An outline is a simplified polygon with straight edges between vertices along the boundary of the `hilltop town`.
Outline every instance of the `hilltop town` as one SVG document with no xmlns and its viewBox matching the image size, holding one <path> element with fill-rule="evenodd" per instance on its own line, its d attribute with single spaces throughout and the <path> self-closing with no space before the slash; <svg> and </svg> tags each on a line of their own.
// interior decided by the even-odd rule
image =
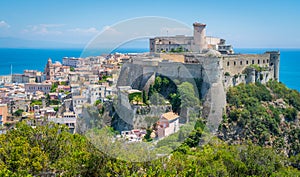
<svg viewBox="0 0 300 177">
<path fill-rule="evenodd" d="M 48 122 L 67 125 L 72 133 L 85 131 L 82 125 L 84 121 L 90 114 L 86 109 L 94 106 L 106 124 L 121 132 L 120 136 L 131 141 L 140 141 L 146 137 L 150 139 L 161 139 L 179 131 L 180 127 L 190 121 L 191 110 L 178 106 L 176 101 L 179 97 L 177 88 L 184 87 L 186 81 L 193 84 L 194 88 L 197 93 L 192 96 L 203 102 L 196 108 L 191 106 L 194 111 L 198 109 L 197 117 L 203 117 L 208 120 L 212 120 L 210 128 L 214 131 L 217 127 L 215 127 L 222 117 L 226 102 L 225 93 L 229 87 L 243 83 L 247 84 L 258 82 L 264 84 L 271 80 L 279 80 L 279 69 L 280 53 L 276 51 L 268 51 L 263 54 L 235 54 L 232 46 L 226 43 L 226 39 L 206 36 L 206 25 L 201 23 L 193 23 L 194 32 L 193 36 L 174 36 L 156 37 L 149 40 L 150 53 L 138 54 L 123 54 L 117 53 L 104 56 L 93 56 L 84 58 L 64 57 L 61 62 L 54 62 L 49 58 L 45 63 L 45 71 L 25 70 L 23 74 L 15 74 L 0 77 L 1 86 L 0 91 L 0 108 L 2 133 L 14 126 L 16 122 L 23 120 L 32 126 L 42 125 Z M 169 86 L 174 88 L 170 92 Z M 90 123 L 86 127 L 91 127 Z"/>
</svg>

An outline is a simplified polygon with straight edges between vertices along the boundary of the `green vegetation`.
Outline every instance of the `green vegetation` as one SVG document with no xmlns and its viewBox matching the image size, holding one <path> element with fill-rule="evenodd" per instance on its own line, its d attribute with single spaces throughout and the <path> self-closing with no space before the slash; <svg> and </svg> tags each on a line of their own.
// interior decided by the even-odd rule
<svg viewBox="0 0 300 177">
<path fill-rule="evenodd" d="M 294 90 L 288 89 L 284 84 L 276 82 L 277 81 L 271 81 L 267 83 L 267 87 L 270 88 L 274 95 L 274 97 L 275 99 L 282 98 L 284 99 L 284 101 L 291 105 L 296 109 L 299 111 L 300 111 L 300 94 L 298 91 Z"/>
<path fill-rule="evenodd" d="M 53 83 L 50 91 L 51 93 L 56 92 L 58 87 L 58 83 L 54 82 L 56 83 Z"/>
<path fill-rule="evenodd" d="M 172 53 L 180 53 L 185 52 L 182 46 L 179 47 L 175 49 L 173 48 L 169 51 Z"/>
<path fill-rule="evenodd" d="M 94 106 L 99 106 L 97 105 L 101 104 L 101 100 L 96 100 L 94 104 Z"/>
<path fill-rule="evenodd" d="M 140 92 L 133 92 L 135 93 L 130 93 L 128 96 L 129 102 L 139 104 L 137 103 L 142 102 L 142 93 Z"/>
<path fill-rule="evenodd" d="M 59 107 L 57 106 L 53 108 L 55 112 L 56 110 L 56 113 L 59 109 Z"/>
<path fill-rule="evenodd" d="M 300 101 L 300 96 L 298 92 L 288 89 L 282 84 L 275 81 L 270 81 L 266 86 L 258 83 L 254 84 L 241 84 L 235 87 L 230 88 L 227 94 L 227 101 L 228 105 L 226 109 L 226 113 L 223 118 L 223 122 L 220 128 L 220 138 L 231 143 L 239 143 L 249 141 L 262 146 L 271 146 L 278 152 L 283 152 L 291 156 L 300 153 L 300 147 L 299 141 L 300 135 L 300 128 L 296 120 Z M 279 100 L 283 97 L 283 101 Z M 235 139 L 238 135 L 239 139 Z"/>
<path fill-rule="evenodd" d="M 149 99 L 152 104 L 159 105 L 157 104 L 164 105 L 166 101 L 167 100 L 168 100 L 172 106 L 173 111 L 179 113 L 180 113 L 181 108 L 196 107 L 194 106 L 200 105 L 199 97 L 200 96 L 196 95 L 196 91 L 193 85 L 189 82 L 177 83 L 176 84 L 167 77 L 161 76 L 157 76 L 155 79 L 154 86 L 150 85 L 148 96 Z M 196 84 L 197 84 L 196 88 L 198 92 L 199 94 L 201 90 L 198 88 L 201 88 L 202 81 L 200 80 L 195 80 Z"/>
<path fill-rule="evenodd" d="M 300 104 L 300 96 L 298 92 L 287 88 L 282 84 L 275 81 L 269 81 L 266 86 L 261 84 L 241 84 L 228 90 L 226 111 L 223 117 L 223 121 L 219 128 L 219 139 L 215 137 L 210 139 L 206 126 L 206 120 L 200 119 L 196 110 L 191 111 L 189 118 L 195 120 L 196 123 L 188 123 L 181 126 L 179 131 L 165 138 L 153 145 L 151 135 L 153 126 L 159 117 L 145 117 L 148 127 L 144 142 L 124 144 L 124 140 L 115 139 L 116 132 L 105 124 L 106 120 L 104 115 L 105 105 L 100 100 L 95 102 L 95 106 L 84 107 L 82 114 L 85 119 L 79 119 L 79 132 L 85 132 L 85 136 L 78 134 L 70 134 L 68 127 L 54 124 L 50 124 L 33 128 L 22 122 L 18 123 L 15 129 L 11 129 L 5 134 L 0 134 L 0 176 L 41 176 L 45 174 L 53 174 L 57 176 L 300 176 L 300 130 L 297 116 Z M 150 98 L 151 104 L 165 104 L 168 99 L 175 110 L 181 111 L 188 107 L 200 106 L 200 102 L 197 97 L 195 88 L 188 82 L 177 83 L 177 85 L 167 78 L 160 76 L 155 79 L 154 85 L 150 87 L 148 95 L 144 92 L 130 95 L 130 100 L 147 102 Z M 32 100 L 32 104 L 41 104 L 42 100 Z M 156 159 L 158 154 L 167 156 Z M 149 148 L 154 150 L 149 152 Z"/>
<path fill-rule="evenodd" d="M 13 115 L 19 117 L 23 115 L 21 114 L 25 111 L 23 109 L 19 109 L 13 113 Z"/>
<path fill-rule="evenodd" d="M 70 71 L 73 72 L 75 71 L 75 68 L 74 67 L 70 67 Z"/>
<path fill-rule="evenodd" d="M 112 78 L 112 76 L 108 76 L 104 75 L 105 76 L 102 76 L 100 80 L 99 79 L 98 83 L 104 83 L 108 81 L 108 78 Z"/>
<path fill-rule="evenodd" d="M 1 176 L 37 176 L 48 173 L 58 176 L 300 176 L 300 171 L 293 167 L 299 166 L 299 155 L 292 158 L 286 158 L 276 152 L 270 148 L 259 147 L 252 144 L 236 145 L 229 145 L 217 139 L 212 139 L 208 144 L 196 147 L 190 146 L 186 143 L 183 144 L 169 156 L 164 157 L 154 160 L 142 162 L 133 162 L 116 159 L 107 155 L 104 150 L 113 151 L 116 153 L 120 153 L 118 149 L 111 149 L 108 145 L 112 142 L 105 138 L 115 134 L 109 128 L 88 133 L 86 137 L 76 134 L 70 134 L 67 127 L 52 124 L 44 126 L 39 126 L 32 128 L 24 123 L 18 123 L 17 128 L 0 135 L 0 162 L 1 166 L 0 173 Z M 144 149 L 137 145 L 137 148 L 130 150 L 126 155 L 132 155 L 132 158 L 144 155 Z M 105 132 L 108 136 L 101 136 L 105 139 L 92 138 L 101 132 Z M 98 150 L 97 140 L 105 148 L 102 152 Z"/>
<path fill-rule="evenodd" d="M 42 100 L 31 100 L 30 106 L 38 105 L 42 105 Z"/>
<path fill-rule="evenodd" d="M 250 64 L 252 65 L 248 66 L 248 68 L 253 68 L 257 71 L 259 72 L 264 71 L 268 71 L 268 66 L 262 67 L 256 64 Z"/>
<path fill-rule="evenodd" d="M 56 99 L 54 100 L 49 100 L 49 104 L 52 105 L 59 105 L 60 103 L 60 101 Z"/>
<path fill-rule="evenodd" d="M 184 82 L 178 86 L 178 91 L 180 96 L 181 102 L 181 110 L 182 108 L 193 107 L 199 105 L 200 105 L 200 101 L 196 95 L 194 88 L 192 84 L 188 82 Z"/>
</svg>

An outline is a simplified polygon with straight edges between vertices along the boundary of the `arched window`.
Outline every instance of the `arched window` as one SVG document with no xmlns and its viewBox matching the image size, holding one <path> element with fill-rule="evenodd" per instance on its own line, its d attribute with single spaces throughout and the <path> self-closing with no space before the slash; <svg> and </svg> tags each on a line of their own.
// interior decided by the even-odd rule
<svg viewBox="0 0 300 177">
<path fill-rule="evenodd" d="M 242 61 L 240 61 L 240 65 L 242 65 Z"/>
<path fill-rule="evenodd" d="M 229 66 L 229 60 L 227 63 L 227 66 Z"/>
</svg>

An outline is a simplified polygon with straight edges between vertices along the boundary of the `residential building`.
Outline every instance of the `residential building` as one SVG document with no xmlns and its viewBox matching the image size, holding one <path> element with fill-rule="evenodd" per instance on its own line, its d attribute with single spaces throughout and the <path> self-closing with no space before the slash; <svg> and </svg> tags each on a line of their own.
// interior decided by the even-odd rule
<svg viewBox="0 0 300 177">
<path fill-rule="evenodd" d="M 72 112 L 64 112 L 62 116 L 63 117 L 49 117 L 48 120 L 49 122 L 53 122 L 57 124 L 64 125 L 68 126 L 70 131 L 70 133 L 75 133 L 76 129 L 76 122 L 77 118 L 76 114 L 75 114 Z"/>
<path fill-rule="evenodd" d="M 0 125 L 4 125 L 6 123 L 8 114 L 8 109 L 7 104 L 0 104 Z"/>
<path fill-rule="evenodd" d="M 161 117 L 157 123 L 157 136 L 159 139 L 170 135 L 178 131 L 179 129 L 179 115 L 173 112 L 168 112 L 163 114 L 162 113 Z"/>
<path fill-rule="evenodd" d="M 79 65 L 80 61 L 81 58 L 69 57 L 64 57 L 62 61 L 63 63 L 63 65 L 73 67 L 75 68 Z"/>
<path fill-rule="evenodd" d="M 48 94 L 50 92 L 52 85 L 51 83 L 29 83 L 25 84 L 25 92 L 30 93 L 34 93 L 38 91 L 40 91 L 46 94 Z"/>
</svg>

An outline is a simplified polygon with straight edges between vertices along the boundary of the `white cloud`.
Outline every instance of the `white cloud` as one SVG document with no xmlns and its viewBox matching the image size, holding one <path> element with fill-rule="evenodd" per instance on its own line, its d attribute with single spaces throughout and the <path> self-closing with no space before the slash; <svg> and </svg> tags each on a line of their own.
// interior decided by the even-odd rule
<svg viewBox="0 0 300 177">
<path fill-rule="evenodd" d="M 9 24 L 2 20 L 1 22 L 0 20 L 0 28 L 9 28 L 11 26 Z"/>
<path fill-rule="evenodd" d="M 77 28 L 68 30 L 68 31 L 73 32 L 78 34 L 87 35 L 94 35 L 100 32 L 97 28 L 93 27 L 89 27 L 91 28 Z"/>
<path fill-rule="evenodd" d="M 53 34 L 56 35 L 62 34 L 62 31 L 58 30 L 58 28 L 64 26 L 63 24 L 39 24 L 37 25 L 29 25 L 26 30 L 25 28 L 23 31 L 25 33 L 31 33 L 43 35 Z"/>
</svg>

